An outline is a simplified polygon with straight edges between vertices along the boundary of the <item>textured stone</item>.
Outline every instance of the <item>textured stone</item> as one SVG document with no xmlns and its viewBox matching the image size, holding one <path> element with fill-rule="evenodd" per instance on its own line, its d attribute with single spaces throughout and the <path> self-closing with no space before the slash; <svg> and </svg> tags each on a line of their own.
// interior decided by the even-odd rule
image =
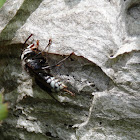
<svg viewBox="0 0 140 140">
<path fill-rule="evenodd" d="M 139 0 L 62 0 L 64 1 L 56 0 L 55 1 L 49 0 L 24 0 L 18 1 L 8 0 L 0 10 L 0 58 L 0 79 L 0 88 L 5 88 L 5 99 L 9 104 L 9 117 L 5 120 L 0 128 L 0 134 L 6 139 L 39 140 L 51 139 L 70 140 L 121 140 L 136 140 L 140 139 L 140 101 L 139 91 L 140 79 L 140 67 L 139 69 L 140 57 L 139 53 L 140 47 L 140 4 Z M 56 63 L 70 53 L 74 52 L 73 56 L 67 60 L 60 66 L 52 70 L 55 77 L 60 78 L 68 87 L 71 91 L 75 92 L 76 96 L 72 97 L 66 93 L 52 93 L 59 101 L 66 104 L 62 106 L 54 100 L 44 91 L 38 87 L 33 79 L 22 68 L 20 59 L 22 44 L 32 32 L 33 36 L 28 42 L 28 44 L 39 39 L 41 51 L 45 48 L 50 38 L 52 39 L 52 45 L 48 50 L 48 61 L 50 65 Z"/>
</svg>

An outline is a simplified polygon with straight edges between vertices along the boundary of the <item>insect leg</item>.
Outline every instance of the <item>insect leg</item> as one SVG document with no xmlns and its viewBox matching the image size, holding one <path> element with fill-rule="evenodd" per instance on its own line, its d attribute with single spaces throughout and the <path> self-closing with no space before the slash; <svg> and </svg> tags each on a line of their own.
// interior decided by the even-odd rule
<svg viewBox="0 0 140 140">
<path fill-rule="evenodd" d="M 66 92 L 71 94 L 71 96 L 75 96 L 75 94 L 67 89 L 65 88 L 62 90 L 66 91 Z"/>
<path fill-rule="evenodd" d="M 34 58 L 43 53 L 47 47 L 48 47 L 52 44 L 52 40 L 50 39 L 49 38 L 49 43 L 48 44 L 45 48 L 45 49 L 41 51 L 35 56 L 34 57 Z M 37 47 L 39 44 L 38 43 L 40 42 L 37 42 Z"/>
<path fill-rule="evenodd" d="M 48 44 L 43 51 L 40 52 L 44 52 L 46 48 L 47 48 L 52 44 L 52 40 L 50 39 L 49 38 L 49 43 Z"/>
<path fill-rule="evenodd" d="M 54 66 L 57 66 L 64 61 L 70 57 L 72 57 L 70 56 L 74 54 L 74 52 L 71 53 L 71 54 L 60 61 Z"/>
<path fill-rule="evenodd" d="M 39 45 L 39 40 L 37 40 L 36 42 L 36 46 L 38 49 Z"/>
<path fill-rule="evenodd" d="M 57 63 L 57 64 L 51 66 L 43 67 L 42 68 L 42 69 L 46 69 L 51 68 L 58 66 L 64 61 L 70 57 L 70 56 L 74 54 L 73 51 L 71 54 L 58 62 Z"/>
</svg>

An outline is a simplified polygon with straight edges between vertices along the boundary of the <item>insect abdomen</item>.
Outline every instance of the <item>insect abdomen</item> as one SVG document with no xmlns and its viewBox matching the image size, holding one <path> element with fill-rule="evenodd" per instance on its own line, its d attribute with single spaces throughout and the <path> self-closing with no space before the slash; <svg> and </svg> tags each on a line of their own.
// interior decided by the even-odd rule
<svg viewBox="0 0 140 140">
<path fill-rule="evenodd" d="M 53 91 L 57 92 L 67 87 L 60 81 L 54 77 L 52 76 L 46 75 L 48 76 L 44 76 L 43 73 L 39 73 L 40 77 L 47 83 L 45 84 L 49 84 L 48 85 L 51 89 Z"/>
</svg>

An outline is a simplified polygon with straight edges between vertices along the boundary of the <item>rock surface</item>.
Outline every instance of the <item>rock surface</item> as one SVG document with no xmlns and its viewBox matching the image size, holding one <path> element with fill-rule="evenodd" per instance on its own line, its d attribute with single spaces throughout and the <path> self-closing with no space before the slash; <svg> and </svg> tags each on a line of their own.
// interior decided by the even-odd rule
<svg viewBox="0 0 140 140">
<path fill-rule="evenodd" d="M 29 0 L 8 0 L 0 10 L 0 58 L 0 88 L 5 88 L 5 101 L 9 102 L 9 115 L 0 128 L 0 136 L 5 140 L 19 140 L 39 140 L 53 139 L 60 140 L 136 140 L 140 139 L 140 85 L 140 52 L 140 4 L 139 0 L 60 0 Z M 52 73 L 66 83 L 71 91 L 75 92 L 76 96 L 72 97 L 66 93 L 52 93 L 59 101 L 66 104 L 62 106 L 54 100 L 44 91 L 38 87 L 33 79 L 22 69 L 20 57 L 22 45 L 26 39 L 32 32 L 33 36 L 28 42 L 29 45 L 32 41 L 40 40 L 40 49 L 43 50 L 51 37 L 53 42 L 51 46 L 48 50 L 48 61 L 50 65 L 56 63 L 70 53 L 74 52 L 75 54 L 60 66 L 52 70 Z"/>
</svg>

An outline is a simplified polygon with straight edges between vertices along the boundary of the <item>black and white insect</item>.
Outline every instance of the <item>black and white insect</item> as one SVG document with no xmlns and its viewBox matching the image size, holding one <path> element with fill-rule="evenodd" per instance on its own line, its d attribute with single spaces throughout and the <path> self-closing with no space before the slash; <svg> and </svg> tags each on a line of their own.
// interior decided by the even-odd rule
<svg viewBox="0 0 140 140">
<path fill-rule="evenodd" d="M 68 56 L 63 59 L 56 64 L 51 66 L 48 63 L 46 58 L 44 54 L 44 49 L 43 51 L 39 50 L 39 42 L 38 39 L 35 46 L 35 44 L 31 44 L 24 49 L 21 55 L 21 59 L 23 63 L 23 65 L 26 71 L 30 73 L 30 75 L 34 77 L 37 84 L 43 89 L 47 89 L 48 91 L 55 92 L 64 91 L 71 94 L 71 96 L 75 96 L 73 95 L 75 94 L 68 90 L 66 85 L 58 79 L 54 77 L 51 73 L 51 69 L 57 67 L 61 63 L 70 57 L 73 53 L 72 53 Z M 51 45 L 52 41 L 51 39 L 50 39 L 48 44 L 45 49 Z M 28 40 L 32 35 L 32 33 L 26 40 L 24 44 L 25 45 Z M 53 95 L 49 94 L 55 99 L 56 100 L 53 96 Z"/>
</svg>

